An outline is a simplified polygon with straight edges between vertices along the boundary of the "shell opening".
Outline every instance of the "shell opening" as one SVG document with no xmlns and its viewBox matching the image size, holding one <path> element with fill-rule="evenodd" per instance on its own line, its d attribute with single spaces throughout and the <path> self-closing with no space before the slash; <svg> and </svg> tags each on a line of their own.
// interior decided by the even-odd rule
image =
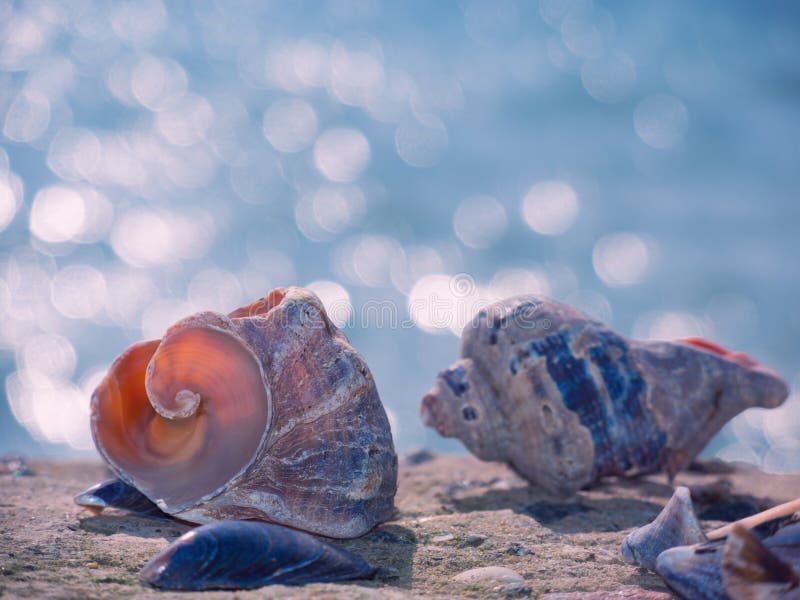
<svg viewBox="0 0 800 600">
<path fill-rule="evenodd" d="M 162 341 L 146 342 L 134 345 L 120 357 L 96 391 L 93 400 L 93 430 L 98 447 L 115 469 L 149 497 L 162 500 L 168 512 L 177 512 L 218 491 L 249 466 L 260 447 L 270 421 L 270 395 L 260 364 L 254 355 L 236 335 L 218 327 L 192 325 L 174 326 Z"/>
</svg>

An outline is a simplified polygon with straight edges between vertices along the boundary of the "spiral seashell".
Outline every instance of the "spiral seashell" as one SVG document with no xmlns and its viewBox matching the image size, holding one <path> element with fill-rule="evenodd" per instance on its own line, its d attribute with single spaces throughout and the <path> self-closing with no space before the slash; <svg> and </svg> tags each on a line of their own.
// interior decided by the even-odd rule
<svg viewBox="0 0 800 600">
<path fill-rule="evenodd" d="M 122 480 L 138 489 L 163 511 L 189 522 L 204 523 L 216 520 L 243 518 L 266 520 L 333 537 L 356 537 L 392 515 L 398 465 L 387 418 L 366 363 L 329 319 L 318 297 L 303 288 L 278 288 L 257 302 L 228 314 L 204 312 L 187 317 L 171 327 L 162 339 L 133 344 L 116 360 L 92 396 L 91 427 L 97 449 Z"/>
<path fill-rule="evenodd" d="M 622 544 L 622 554 L 626 561 L 654 570 L 657 557 L 665 550 L 677 546 L 691 545 L 707 541 L 695 514 L 688 487 L 680 486 L 675 491 L 667 504 L 654 521 L 635 530 L 626 537 Z"/>
<path fill-rule="evenodd" d="M 118 479 L 114 479 L 99 483 L 76 495 L 74 499 L 75 503 L 92 511 L 98 513 L 107 508 L 117 509 L 141 516 L 163 519 L 171 519 L 171 516 L 163 512 L 154 503 L 135 488 Z"/>
<path fill-rule="evenodd" d="M 664 470 L 672 477 L 689 463 L 729 419 L 750 406 L 777 407 L 788 395 L 787 385 L 778 374 L 741 353 L 731 353 L 702 339 L 671 342 L 629 340 L 568 305 L 528 294 L 498 302 L 481 311 L 463 330 L 461 359 L 440 373 L 432 389 L 424 396 L 421 406 L 422 421 L 446 437 L 457 437 L 480 459 L 506 462 L 522 476 L 553 493 L 569 494 L 606 476 L 630 476 Z"/>
<path fill-rule="evenodd" d="M 241 521 L 224 521 L 203 526 L 186 533 L 149 561 L 142 569 L 140 577 L 143 582 L 159 588 L 174 590 L 252 589 L 272 584 L 297 585 L 315 582 L 328 582 L 371 577 L 376 570 L 360 557 L 304 533 L 268 523 Z"/>
</svg>

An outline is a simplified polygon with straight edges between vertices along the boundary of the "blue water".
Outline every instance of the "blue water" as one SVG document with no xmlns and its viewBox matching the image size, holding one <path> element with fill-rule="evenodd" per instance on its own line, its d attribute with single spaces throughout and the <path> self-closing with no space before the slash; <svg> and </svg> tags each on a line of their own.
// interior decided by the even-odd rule
<svg viewBox="0 0 800 600">
<path fill-rule="evenodd" d="M 462 448 L 423 428 L 418 418 L 418 399 L 459 352 L 458 332 L 477 302 L 528 289 L 572 302 L 628 335 L 659 338 L 699 335 L 747 353 L 779 370 L 796 388 L 800 372 L 800 284 L 796 275 L 800 251 L 800 7 L 794 2 L 594 2 L 575 0 L 398 3 L 366 0 L 315 2 L 246 2 L 18 3 L 0 2 L 0 385 L 0 452 L 51 454 L 91 453 L 87 407 L 90 390 L 113 358 L 134 340 L 157 336 L 175 319 L 200 309 L 230 310 L 279 285 L 309 285 L 338 310 L 352 344 L 365 355 L 393 421 L 397 447 Z M 792 396 L 781 412 L 749 411 L 716 437 L 707 451 L 780 470 L 800 469 L 800 397 Z M 443 298 L 457 320 L 434 318 L 432 306 Z M 365 309 L 377 301 L 392 308 L 381 322 Z M 447 278 L 460 274 L 467 288 L 455 289 Z"/>
</svg>

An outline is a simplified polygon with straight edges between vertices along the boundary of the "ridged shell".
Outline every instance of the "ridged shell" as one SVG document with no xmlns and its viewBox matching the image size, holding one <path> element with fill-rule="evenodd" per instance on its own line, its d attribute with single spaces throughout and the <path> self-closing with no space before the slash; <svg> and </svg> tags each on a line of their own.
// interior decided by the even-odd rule
<svg viewBox="0 0 800 600">
<path fill-rule="evenodd" d="M 272 524 L 243 521 L 224 521 L 203 526 L 184 534 L 146 564 L 140 574 L 142 581 L 156 587 L 174 590 L 250 589 L 272 584 L 299 585 L 315 582 L 327 582 L 371 577 L 376 570 L 365 561 L 353 554 L 301 532 Z"/>
<path fill-rule="evenodd" d="M 658 557 L 663 551 L 676 546 L 684 546 L 706 542 L 706 537 L 701 528 L 694 511 L 689 489 L 682 486 L 676 489 L 666 506 L 652 522 L 635 530 L 626 537 L 622 544 L 622 554 L 627 562 L 640 565 L 653 570 Z"/>
<path fill-rule="evenodd" d="M 114 479 L 99 483 L 76 495 L 74 499 L 75 503 L 91 510 L 100 511 L 106 508 L 114 508 L 138 515 L 152 518 L 171 519 L 172 517 L 159 509 L 154 503 L 135 488 L 118 479 Z"/>
<path fill-rule="evenodd" d="M 333 537 L 356 537 L 392 515 L 398 467 L 389 425 L 373 379 L 362 357 L 351 347 L 343 334 L 330 322 L 318 297 L 303 288 L 280 288 L 259 301 L 226 315 L 210 312 L 190 316 L 170 328 L 163 339 L 133 345 L 118 358 L 92 397 L 92 431 L 98 450 L 123 481 L 136 487 L 166 512 L 190 522 L 205 523 L 215 520 L 244 518 L 266 520 Z"/>
<path fill-rule="evenodd" d="M 461 360 L 440 373 L 433 387 L 422 400 L 421 413 L 423 421 L 444 436 L 458 438 L 480 459 L 508 462 L 520 475 L 552 492 L 567 495 L 608 475 L 627 476 L 664 470 L 672 476 L 691 461 L 723 425 L 735 415 L 751 406 L 772 407 L 780 405 L 789 393 L 785 382 L 773 371 L 744 356 L 696 339 L 677 343 L 628 340 L 601 323 L 564 304 L 536 296 L 520 296 L 493 304 L 481 311 L 463 330 Z"/>
<path fill-rule="evenodd" d="M 800 597 L 798 586 L 800 579 L 800 523 L 792 523 L 781 528 L 774 534 L 760 540 L 756 531 L 748 530 L 739 525 L 733 525 L 727 538 L 697 545 L 673 547 L 661 553 L 656 562 L 656 571 L 673 591 L 681 597 L 692 600 L 757 599 L 779 598 L 786 599 Z"/>
</svg>

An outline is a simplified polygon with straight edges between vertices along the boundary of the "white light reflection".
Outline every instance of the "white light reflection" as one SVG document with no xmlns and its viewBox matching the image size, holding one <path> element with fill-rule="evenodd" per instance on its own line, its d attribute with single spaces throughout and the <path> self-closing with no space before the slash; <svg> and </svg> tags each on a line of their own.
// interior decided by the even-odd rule
<svg viewBox="0 0 800 600">
<path fill-rule="evenodd" d="M 349 182 L 357 179 L 370 161 L 370 146 L 368 140 L 360 131 L 350 128 L 334 128 L 321 133 L 314 146 L 314 159 L 316 167 L 329 180 L 339 182 Z"/>
<path fill-rule="evenodd" d="M 242 305 L 243 296 L 240 283 L 234 273 L 218 268 L 208 268 L 197 273 L 190 282 L 188 288 L 188 296 L 190 303 L 194 306 L 196 311 L 212 311 L 227 313 Z"/>
<path fill-rule="evenodd" d="M 395 132 L 395 146 L 398 154 L 402 160 L 413 167 L 426 168 L 432 167 L 439 163 L 449 144 L 447 129 L 442 121 L 433 115 L 419 115 L 415 118 L 408 118 L 399 124 Z"/>
<path fill-rule="evenodd" d="M 390 269 L 391 280 L 396 289 L 404 294 L 408 294 L 416 281 L 425 275 L 444 271 L 446 267 L 443 258 L 437 250 L 429 246 L 421 245 L 408 247 L 396 253 L 391 262 Z"/>
<path fill-rule="evenodd" d="M 522 215 L 529 227 L 538 233 L 549 235 L 557 235 L 566 232 L 573 224 L 579 214 L 579 206 L 577 196 L 573 188 L 569 185 L 560 181 L 543 181 L 533 185 L 528 191 L 522 201 Z"/>
<path fill-rule="evenodd" d="M 490 297 L 496 300 L 500 300 L 514 296 L 525 294 L 532 294 L 546 296 L 551 294 L 550 282 L 547 275 L 542 269 L 505 268 L 495 273 L 489 284 L 488 290 Z"/>
<path fill-rule="evenodd" d="M 597 58 L 588 60 L 581 66 L 581 79 L 584 87 L 589 94 L 597 100 L 606 103 L 615 103 L 624 99 L 632 90 L 636 81 L 636 70 L 635 65 L 631 57 L 621 51 L 615 51 Z"/>
<path fill-rule="evenodd" d="M 5 385 L 9 405 L 16 420 L 27 429 L 34 439 L 52 443 L 65 443 L 76 449 L 87 450 L 92 448 L 93 444 L 89 428 L 89 399 L 71 382 L 56 378 L 51 379 L 40 373 L 21 370 L 13 373 L 6 378 Z"/>
<path fill-rule="evenodd" d="M 349 294 L 345 288 L 336 282 L 323 280 L 310 282 L 306 287 L 316 294 L 320 298 L 331 321 L 338 327 L 343 327 L 347 324 L 353 313 L 353 308 Z"/>
<path fill-rule="evenodd" d="M 100 141 L 94 133 L 86 129 L 66 127 L 59 130 L 51 142 L 48 150 L 47 163 L 49 168 L 62 179 L 70 181 L 91 180 L 95 176 L 100 161 L 102 149 Z"/>
<path fill-rule="evenodd" d="M 507 227 L 507 219 L 504 207 L 492 196 L 476 196 L 462 200 L 457 207 L 453 219 L 453 229 L 460 240 L 466 245 L 473 248 L 480 249 L 489 247 L 502 237 Z"/>
<path fill-rule="evenodd" d="M 52 186 L 40 190 L 35 196 L 30 213 L 30 227 L 31 233 L 41 240 L 47 242 L 57 243 L 69 241 L 78 236 L 84 227 L 86 216 L 86 208 L 83 197 L 74 189 L 62 186 Z"/>
<path fill-rule="evenodd" d="M 490 304 L 492 300 L 487 289 L 476 286 L 472 278 L 464 274 L 453 276 L 442 274 L 431 274 L 423 277 L 415 283 L 408 296 L 407 307 L 410 317 L 417 327 L 428 333 L 439 334 L 451 333 L 457 336 L 461 336 L 464 326 L 473 318 L 476 313 Z"/>
<path fill-rule="evenodd" d="M 263 122 L 263 132 L 265 137 L 276 150 L 287 153 L 294 153 L 305 149 L 312 143 L 316 135 L 318 123 L 316 113 L 310 104 L 298 98 L 276 100 L 264 113 Z"/>
<path fill-rule="evenodd" d="M 18 350 L 17 363 L 28 372 L 36 372 L 48 377 L 58 378 L 67 380 L 72 377 L 77 363 L 76 351 L 70 341 L 64 337 L 56 334 L 49 333 L 45 334 L 38 334 L 26 339 Z"/>
<path fill-rule="evenodd" d="M 566 302 L 591 317 L 598 320 L 603 323 L 610 324 L 613 317 L 613 311 L 610 303 L 607 297 L 595 291 L 586 289 L 580 289 L 572 292 L 565 299 Z"/>
<path fill-rule="evenodd" d="M 187 94 L 171 107 L 156 114 L 156 127 L 161 136 L 170 144 L 181 147 L 190 146 L 204 140 L 207 132 L 213 122 L 214 116 L 213 108 L 205 98 L 192 94 Z"/>
<path fill-rule="evenodd" d="M 95 268 L 88 265 L 71 265 L 59 271 L 53 278 L 51 284 L 51 299 L 54 306 L 61 314 L 69 318 L 78 319 L 85 319 L 93 317 L 104 307 L 106 299 L 106 283 L 103 274 Z"/>
<path fill-rule="evenodd" d="M 655 94 L 645 98 L 636 106 L 633 118 L 635 131 L 642 141 L 653 148 L 662 149 L 670 148 L 678 144 L 684 137 L 688 128 L 688 113 L 685 105 L 681 100 L 674 96 L 663 94 Z"/>
<path fill-rule="evenodd" d="M 385 84 L 382 50 L 379 42 L 372 37 L 361 36 L 337 40 L 332 46 L 330 56 L 330 70 L 329 89 L 332 95 L 344 104 L 356 106 L 366 106 L 371 98 L 379 94 Z"/>
<path fill-rule="evenodd" d="M 143 270 L 124 268 L 120 267 L 109 271 L 105 275 L 107 283 L 106 290 L 106 312 L 111 319 L 119 325 L 130 328 L 138 327 L 140 323 L 140 317 L 143 310 L 157 295 L 157 289 L 151 277 Z"/>
<path fill-rule="evenodd" d="M 195 309 L 191 303 L 175 299 L 160 299 L 148 305 L 141 317 L 141 330 L 143 339 L 158 339 L 162 337 L 168 328 L 187 316 L 194 313 Z"/>
<path fill-rule="evenodd" d="M 215 229 L 211 218 L 203 212 L 174 214 L 167 212 L 157 212 L 142 208 L 135 208 L 129 210 L 117 219 L 112 229 L 110 238 L 111 246 L 119 257 L 132 266 L 148 266 L 168 264 L 182 260 L 203 257 L 213 241 Z"/>
<path fill-rule="evenodd" d="M 21 187 L 21 183 L 17 177 L 13 176 L 14 180 L 0 172 L 0 233 L 11 223 L 14 218 L 18 208 L 21 203 L 21 195 L 16 192 L 15 187 Z"/>
<path fill-rule="evenodd" d="M 18 142 L 30 143 L 38 139 L 47 129 L 50 123 L 51 113 L 50 103 L 47 97 L 37 91 L 31 90 L 23 90 L 15 99 L 9 108 L 6 114 L 3 131 L 4 135 L 10 140 Z"/>
<path fill-rule="evenodd" d="M 593 266 L 598 277 L 609 286 L 624 286 L 633 285 L 641 282 L 647 274 L 651 263 L 651 251 L 644 239 L 633 233 L 617 233 L 604 236 L 595 244 L 592 255 Z"/>
<path fill-rule="evenodd" d="M 641 339 L 663 340 L 668 341 L 696 337 L 707 337 L 707 329 L 701 319 L 691 313 L 683 311 L 649 311 L 638 317 L 633 326 L 632 333 L 634 338 Z"/>
<path fill-rule="evenodd" d="M 350 238 L 335 249 L 332 259 L 333 263 L 332 267 L 339 277 L 352 284 L 374 287 L 386 286 L 390 284 L 391 265 L 396 256 L 402 252 L 402 248 L 396 240 L 388 236 L 376 235 L 358 235 Z"/>
</svg>

